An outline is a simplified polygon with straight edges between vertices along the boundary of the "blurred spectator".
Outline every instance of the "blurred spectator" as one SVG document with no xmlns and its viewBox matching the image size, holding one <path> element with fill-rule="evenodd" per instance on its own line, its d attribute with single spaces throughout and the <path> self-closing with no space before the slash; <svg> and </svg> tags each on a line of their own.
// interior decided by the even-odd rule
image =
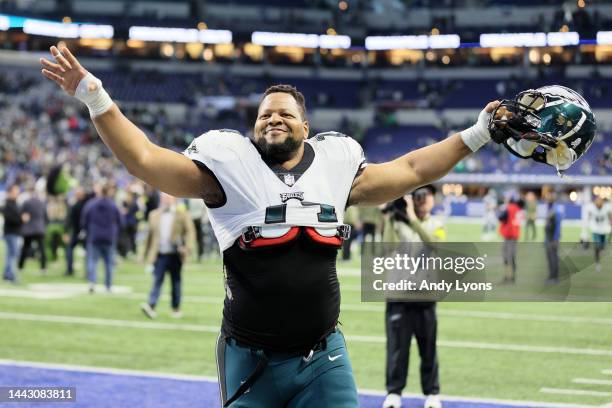
<svg viewBox="0 0 612 408">
<path fill-rule="evenodd" d="M 80 235 L 82 229 L 81 222 L 81 214 L 86 202 L 91 198 L 82 187 L 76 187 L 74 194 L 75 203 L 69 208 L 69 213 L 66 219 L 66 224 L 65 231 L 67 235 L 65 238 L 66 244 L 66 260 L 67 268 L 65 274 L 67 276 L 72 276 L 74 273 L 73 265 L 74 261 L 74 250 L 79 243 L 83 244 L 83 240 Z"/>
<path fill-rule="evenodd" d="M 2 210 L 4 221 L 4 238 L 6 245 L 5 264 L 3 274 L 3 280 L 13 283 L 17 283 L 16 268 L 17 258 L 19 254 L 19 247 L 21 243 L 21 238 L 20 229 L 22 224 L 21 213 L 17 201 L 20 191 L 19 185 L 11 185 L 8 190 L 4 206 Z"/>
<path fill-rule="evenodd" d="M 483 228 L 482 240 L 486 241 L 490 241 L 495 233 L 497 226 L 497 207 L 498 203 L 497 195 L 495 190 L 491 188 L 487 193 L 483 200 L 484 209 L 485 213 L 485 222 Z"/>
<path fill-rule="evenodd" d="M 188 208 L 190 217 L 194 225 L 197 247 L 197 260 L 200 261 L 203 255 L 204 251 L 204 239 L 203 224 L 202 222 L 205 217 L 206 213 L 206 208 L 202 199 L 188 199 Z"/>
<path fill-rule="evenodd" d="M 589 205 L 587 218 L 589 222 L 589 228 L 591 232 L 594 246 L 596 266 L 595 267 L 597 272 L 601 272 L 602 268 L 600 260 L 600 254 L 604 249 L 608 236 L 612 231 L 612 209 L 609 203 L 605 201 L 602 196 L 597 196 L 592 204 Z"/>
<path fill-rule="evenodd" d="M 415 336 L 421 359 L 420 369 L 421 387 L 426 399 L 424 408 L 441 408 L 441 402 L 438 395 L 440 391 L 436 341 L 437 329 L 436 302 L 425 302 L 403 301 L 391 298 L 387 300 L 385 317 L 387 338 L 386 361 L 386 387 L 388 395 L 383 403 L 383 408 L 401 408 L 401 394 L 407 382 L 411 342 Z M 403 197 L 387 205 L 384 210 L 384 242 L 400 242 L 403 246 L 403 252 L 416 256 L 429 253 L 428 248 L 423 244 L 445 240 L 446 234 L 441 218 L 430 215 L 434 205 L 434 195 L 435 191 L 433 186 L 425 186 L 416 190 L 409 196 Z"/>
<path fill-rule="evenodd" d="M 159 192 L 149 185 L 145 185 L 145 212 L 144 216 L 146 220 L 148 220 L 150 213 L 159 206 L 160 199 Z"/>
<path fill-rule="evenodd" d="M 139 221 L 138 217 L 140 210 L 138 203 L 138 197 L 134 192 L 127 190 L 124 199 L 121 204 L 121 210 L 124 222 L 120 234 L 118 245 L 118 252 L 124 259 L 131 253 L 135 255 L 137 254 L 136 237 Z"/>
<path fill-rule="evenodd" d="M 359 213 L 362 224 L 362 238 L 363 242 L 375 242 L 377 238 L 377 234 L 380 230 L 382 225 L 382 216 L 381 212 L 378 208 L 374 207 L 363 207 L 359 209 Z"/>
<path fill-rule="evenodd" d="M 520 232 L 523 215 L 522 210 L 524 203 L 514 197 L 510 198 L 502 209 L 499 218 L 500 224 L 499 229 L 500 235 L 504 238 L 503 251 L 503 257 L 505 268 L 503 283 L 515 283 L 516 277 L 516 244 L 520 236 Z"/>
<path fill-rule="evenodd" d="M 525 232 L 524 237 L 525 241 L 532 241 L 536 240 L 537 236 L 536 222 L 537 216 L 537 206 L 538 204 L 536 195 L 531 191 L 526 194 L 526 217 Z"/>
<path fill-rule="evenodd" d="M 49 196 L 47 204 L 47 213 L 48 223 L 46 233 L 47 248 L 50 249 L 50 258 L 52 262 L 58 259 L 57 253 L 59 248 L 62 247 L 65 254 L 66 248 L 63 239 L 65 232 L 65 227 L 67 215 L 67 204 L 64 195 L 59 195 L 55 196 Z"/>
<path fill-rule="evenodd" d="M 349 225 L 351 229 L 349 237 L 343 241 L 342 250 L 342 260 L 347 261 L 351 259 L 351 245 L 361 229 L 361 222 L 359 218 L 359 209 L 355 206 L 351 206 L 346 209 L 344 216 L 344 224 Z"/>
<path fill-rule="evenodd" d="M 149 217 L 149 233 L 145 250 L 145 259 L 148 264 L 154 263 L 153 270 L 153 276 L 154 280 L 152 289 L 150 293 L 148 303 L 141 304 L 141 310 L 151 319 L 155 318 L 157 314 L 155 308 L 158 302 L 165 275 L 168 271 L 171 281 L 171 297 L 172 317 L 178 318 L 182 316 L 180 308 L 181 300 L 181 274 L 182 266 L 190 251 L 192 243 L 195 239 L 195 233 L 193 221 L 187 212 L 184 206 L 177 205 L 176 198 L 165 193 L 160 193 L 160 207 L 152 211 Z"/>
<path fill-rule="evenodd" d="M 102 258 L 105 269 L 105 285 L 107 292 L 111 291 L 114 269 L 116 247 L 119 231 L 123 221 L 119 209 L 114 201 L 115 191 L 115 187 L 108 184 L 101 187 L 100 195 L 88 201 L 82 211 L 80 226 L 86 231 L 87 276 L 90 285 L 89 289 L 90 293 L 94 292 L 97 279 L 96 272 L 98 260 Z"/>
<path fill-rule="evenodd" d="M 557 198 L 557 193 L 550 191 L 547 197 L 548 207 L 546 218 L 545 231 L 545 245 L 549 271 L 549 275 L 547 281 L 548 284 L 555 284 L 559 282 L 559 257 L 558 252 L 561 233 L 561 227 L 563 216 L 563 207 L 556 202 Z"/>
<path fill-rule="evenodd" d="M 39 194 L 33 186 L 29 188 L 30 197 L 22 204 L 22 218 L 23 224 L 21 228 L 21 233 L 23 237 L 23 245 L 21 251 L 19 262 L 19 269 L 23 268 L 26 258 L 29 256 L 32 249 L 32 244 L 36 243 L 36 249 L 39 253 L 40 269 L 42 274 L 46 274 L 46 253 L 44 243 L 44 239 L 47 221 L 46 206 L 45 202 L 39 197 Z"/>
</svg>

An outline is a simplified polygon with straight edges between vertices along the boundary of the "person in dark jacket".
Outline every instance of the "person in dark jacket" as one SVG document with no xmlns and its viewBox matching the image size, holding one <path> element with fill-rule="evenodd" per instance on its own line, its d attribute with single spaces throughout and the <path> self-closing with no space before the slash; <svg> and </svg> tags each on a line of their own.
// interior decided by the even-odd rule
<svg viewBox="0 0 612 408">
<path fill-rule="evenodd" d="M 78 237 L 82 229 L 80 222 L 82 211 L 86 203 L 92 196 L 87 194 L 86 192 L 82 187 L 78 187 L 75 191 L 75 203 L 70 207 L 68 216 L 66 219 L 66 226 L 65 230 L 67 235 L 65 239 L 67 243 L 66 252 L 66 259 L 67 269 L 65 273 L 66 276 L 72 276 L 74 273 L 74 250 L 77 245 L 83 241 Z"/>
<path fill-rule="evenodd" d="M 22 223 L 20 211 L 17 202 L 20 191 L 19 185 L 13 185 L 8 189 L 5 204 L 2 210 L 4 220 L 4 238 L 6 245 L 6 255 L 3 276 L 3 280 L 13 283 L 17 283 L 17 277 L 15 272 L 16 262 L 18 256 L 21 239 L 20 230 Z"/>
<path fill-rule="evenodd" d="M 87 273 L 87 278 L 90 285 L 89 289 L 90 293 L 94 292 L 97 279 L 96 274 L 97 262 L 102 257 L 105 267 L 105 284 L 107 291 L 111 292 L 112 281 L 114 270 L 114 259 L 118 235 L 122 224 L 122 218 L 119 209 L 114 201 L 115 190 L 113 186 L 106 185 L 101 188 L 101 192 L 99 196 L 87 202 L 82 212 L 80 224 L 86 233 Z"/>
<path fill-rule="evenodd" d="M 21 228 L 21 232 L 23 237 L 23 248 L 22 246 L 19 262 L 19 270 L 23 268 L 26 258 L 30 252 L 33 243 L 36 243 L 37 250 L 39 253 L 40 267 L 41 273 L 46 274 L 46 254 L 44 244 L 44 239 L 47 221 L 46 204 L 38 195 L 33 186 L 30 190 L 30 197 L 23 204 L 21 213 L 23 224 Z"/>
<path fill-rule="evenodd" d="M 136 241 L 136 236 L 138 229 L 138 225 L 139 221 L 138 217 L 140 210 L 137 199 L 138 199 L 137 195 L 131 191 L 127 191 L 120 208 L 124 222 L 120 234 L 118 245 L 118 252 L 123 258 L 127 258 L 131 252 L 135 255 L 137 254 Z"/>
<path fill-rule="evenodd" d="M 545 245 L 548 264 L 549 274 L 546 284 L 555 284 L 559 282 L 559 245 L 561 234 L 561 228 L 563 216 L 563 206 L 557 203 L 557 193 L 553 191 L 548 194 L 547 201 L 548 202 L 547 209 L 545 229 Z"/>
</svg>

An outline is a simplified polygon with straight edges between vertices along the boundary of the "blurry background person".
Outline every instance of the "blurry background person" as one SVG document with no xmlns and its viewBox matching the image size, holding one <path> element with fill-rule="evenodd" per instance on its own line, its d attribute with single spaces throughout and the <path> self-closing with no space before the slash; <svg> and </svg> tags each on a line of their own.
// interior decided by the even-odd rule
<svg viewBox="0 0 612 408">
<path fill-rule="evenodd" d="M 19 186 L 14 184 L 8 188 L 5 202 L 2 211 L 4 222 L 4 238 L 6 245 L 5 264 L 3 272 L 3 280 L 13 283 L 17 283 L 16 268 L 17 258 L 19 254 L 19 248 L 21 241 L 20 229 L 22 224 L 21 213 L 17 201 L 20 191 Z"/>
<path fill-rule="evenodd" d="M 47 216 L 48 222 L 46 232 L 46 247 L 48 248 L 51 261 L 56 261 L 58 258 L 58 250 L 61 246 L 65 254 L 66 248 L 64 241 L 65 227 L 68 210 L 66 200 L 64 195 L 57 195 L 53 196 L 49 195 L 47 203 Z"/>
<path fill-rule="evenodd" d="M 525 215 L 526 219 L 524 237 L 524 241 L 532 241 L 536 240 L 537 236 L 536 222 L 537 216 L 537 198 L 535 194 L 531 191 L 526 194 L 525 201 Z"/>
<path fill-rule="evenodd" d="M 203 255 L 204 251 L 204 243 L 203 220 L 206 215 L 206 209 L 204 204 L 204 200 L 200 199 L 188 199 L 188 208 L 189 214 L 194 226 L 197 246 L 197 260 L 200 261 Z"/>
<path fill-rule="evenodd" d="M 556 203 L 557 197 L 557 193 L 552 191 L 548 193 L 547 200 L 548 203 L 545 228 L 545 245 L 549 271 L 549 275 L 547 281 L 548 284 L 554 284 L 559 282 L 559 259 L 558 252 L 561 233 L 561 225 L 563 217 L 563 208 Z"/>
<path fill-rule="evenodd" d="M 144 195 L 145 204 L 145 208 L 144 219 L 148 221 L 150 212 L 157 208 L 159 206 L 160 200 L 159 192 L 154 188 L 147 184 L 145 184 Z"/>
<path fill-rule="evenodd" d="M 401 393 L 407 382 L 411 340 L 415 335 L 421 359 L 420 374 L 422 391 L 426 397 L 424 408 L 438 408 L 442 406 L 438 395 L 440 391 L 436 343 L 437 329 L 436 302 L 412 302 L 389 299 L 386 305 L 386 332 L 387 336 L 386 383 L 387 395 L 382 408 L 401 408 Z M 431 214 L 434 203 L 434 186 L 426 186 L 418 189 L 410 196 L 396 200 L 384 209 L 385 219 L 382 242 L 396 242 L 407 243 L 409 249 L 412 243 L 444 241 L 446 237 L 442 219 Z M 419 251 L 422 251 L 423 245 L 418 245 Z"/>
<path fill-rule="evenodd" d="M 364 207 L 359 209 L 359 216 L 361 220 L 361 236 L 363 242 L 376 242 L 377 238 L 377 233 L 381 230 L 382 224 L 382 216 L 380 210 L 376 207 Z"/>
<path fill-rule="evenodd" d="M 74 198 L 75 202 L 69 207 L 68 216 L 66 217 L 65 236 L 64 238 L 66 243 L 66 276 L 72 276 L 74 273 L 73 265 L 74 261 L 74 252 L 76 247 L 79 243 L 83 244 L 80 234 L 82 229 L 81 222 L 81 217 L 82 211 L 86 203 L 92 196 L 87 194 L 84 188 L 80 187 L 77 187 L 74 192 Z"/>
<path fill-rule="evenodd" d="M 520 232 L 522 219 L 522 212 L 523 202 L 512 196 L 507 199 L 507 203 L 502 208 L 499 217 L 500 224 L 499 231 L 504 240 L 503 247 L 503 257 L 505 268 L 503 283 L 514 283 L 516 279 L 516 243 L 520 236 Z"/>
<path fill-rule="evenodd" d="M 119 209 L 114 201 L 115 192 L 115 188 L 109 184 L 105 184 L 100 191 L 100 195 L 87 202 L 82 212 L 80 224 L 86 233 L 87 278 L 89 283 L 89 289 L 90 293 L 94 292 L 97 279 L 96 272 L 98 260 L 102 258 L 105 270 L 105 286 L 107 291 L 111 291 L 112 282 L 115 264 L 114 263 L 116 247 L 118 236 L 122 223 L 122 217 Z"/>
<path fill-rule="evenodd" d="M 193 221 L 183 206 L 179 206 L 175 197 L 161 192 L 160 197 L 160 207 L 152 211 L 149 216 L 149 232 L 146 243 L 145 258 L 148 264 L 154 263 L 153 272 L 153 286 L 150 293 L 148 303 L 141 304 L 141 309 L 145 315 L 152 319 L 157 315 L 155 310 L 160 294 L 166 272 L 170 274 L 171 284 L 171 297 L 172 317 L 181 317 L 180 305 L 181 301 L 181 274 L 182 266 L 190 251 L 192 243 L 195 239 L 195 231 Z"/>
<path fill-rule="evenodd" d="M 342 248 L 342 260 L 347 261 L 351 259 L 351 246 L 353 242 L 358 235 L 361 229 L 361 223 L 359 219 L 359 208 L 355 206 L 351 206 L 346 209 L 344 217 L 344 223 L 350 226 L 351 229 L 349 237 L 343 241 Z"/>
<path fill-rule="evenodd" d="M 600 261 L 600 253 L 604 250 L 607 237 L 612 231 L 612 209 L 608 201 L 607 203 L 602 196 L 596 196 L 594 202 L 589 207 L 587 216 L 594 246 L 596 266 L 595 267 L 597 272 L 601 272 L 602 268 Z"/>
<path fill-rule="evenodd" d="M 485 222 L 484 224 L 482 238 L 485 241 L 489 241 L 493 239 L 495 235 L 496 230 L 498 221 L 497 216 L 497 211 L 498 199 L 495 190 L 491 188 L 487 193 L 483 199 L 484 209 L 485 214 L 484 215 Z"/>
<path fill-rule="evenodd" d="M 40 268 L 41 273 L 46 274 L 46 253 L 44 243 L 44 239 L 47 221 L 46 206 L 45 202 L 39 197 L 39 194 L 32 185 L 29 189 L 30 197 L 26 199 L 22 206 L 22 218 L 23 224 L 21 228 L 21 232 L 23 237 L 23 245 L 21 251 L 19 262 L 19 269 L 22 269 L 25 263 L 26 257 L 28 257 L 32 248 L 32 244 L 34 243 L 39 254 Z"/>
<path fill-rule="evenodd" d="M 118 244 L 118 251 L 123 258 L 128 257 L 130 253 L 137 255 L 136 237 L 139 221 L 138 217 L 140 210 L 138 203 L 138 197 L 136 193 L 130 190 L 125 191 L 125 196 L 121 203 L 121 212 L 123 217 L 123 221 Z"/>
</svg>

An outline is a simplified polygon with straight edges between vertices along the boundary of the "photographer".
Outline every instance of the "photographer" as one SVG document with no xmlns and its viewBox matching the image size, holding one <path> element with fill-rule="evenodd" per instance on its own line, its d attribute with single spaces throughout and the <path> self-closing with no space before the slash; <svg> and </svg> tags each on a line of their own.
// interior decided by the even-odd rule
<svg viewBox="0 0 612 408">
<path fill-rule="evenodd" d="M 421 359 L 420 371 L 422 392 L 426 395 L 424 408 L 440 408 L 438 369 L 436 346 L 437 318 L 434 302 L 412 302 L 387 300 L 386 312 L 387 353 L 386 382 L 387 395 L 382 408 L 401 408 L 401 392 L 406 385 L 408 370 L 411 339 L 414 334 L 416 338 Z M 428 185 L 418 189 L 410 195 L 388 204 L 383 210 L 385 217 L 383 238 L 384 242 L 427 243 L 445 240 L 446 235 L 441 218 L 430 215 L 434 204 L 435 187 Z"/>
</svg>

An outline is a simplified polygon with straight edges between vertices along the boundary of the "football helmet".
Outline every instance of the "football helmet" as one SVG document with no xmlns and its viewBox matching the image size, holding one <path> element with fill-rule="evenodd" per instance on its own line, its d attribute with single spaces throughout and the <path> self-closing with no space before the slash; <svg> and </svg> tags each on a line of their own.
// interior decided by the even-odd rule
<svg viewBox="0 0 612 408">
<path fill-rule="evenodd" d="M 493 140 L 504 145 L 513 154 L 522 158 L 529 158 L 555 167 L 559 174 L 568 169 L 588 150 L 594 139 L 596 131 L 596 121 L 588 103 L 581 95 L 569 88 L 557 84 L 534 89 L 530 89 L 519 93 L 514 100 L 502 100 L 491 116 L 489 123 L 489 129 Z"/>
</svg>

